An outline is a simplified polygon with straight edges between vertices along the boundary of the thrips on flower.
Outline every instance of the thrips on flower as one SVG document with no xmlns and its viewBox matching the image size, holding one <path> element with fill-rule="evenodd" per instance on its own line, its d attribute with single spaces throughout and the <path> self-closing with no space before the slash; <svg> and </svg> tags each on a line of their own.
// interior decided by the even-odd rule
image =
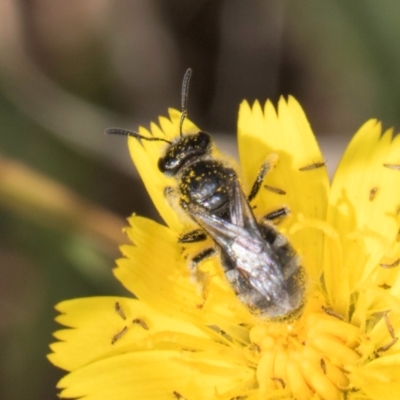
<svg viewBox="0 0 400 400">
<path fill-rule="evenodd" d="M 321 162 L 316 162 L 312 164 L 299 168 L 299 171 L 308 171 L 319 168 L 324 167 L 326 165 L 325 161 Z"/>
<path fill-rule="evenodd" d="M 122 307 L 120 303 L 118 302 L 116 302 L 114 308 L 115 306 L 115 310 L 118 315 L 124 320 L 126 320 L 126 317 Z"/>
<path fill-rule="evenodd" d="M 139 318 L 135 318 L 132 322 L 135 324 L 139 325 L 142 328 L 146 330 L 149 330 L 149 328 L 147 324 L 143 319 Z"/>
<path fill-rule="evenodd" d="M 111 338 L 111 343 L 112 345 L 116 343 L 117 341 L 123 337 L 123 335 L 127 333 L 128 329 L 127 325 L 126 327 L 125 325 L 120 331 L 113 335 L 112 340 Z"/>
<path fill-rule="evenodd" d="M 195 134 L 201 131 L 178 111 L 170 109 L 169 118 L 161 117 L 158 125 L 151 124 L 151 133 L 140 127 L 140 136 L 166 139 L 152 142 L 128 138 L 130 152 L 148 191 L 167 226 L 133 215 L 126 232 L 135 245 L 121 246 L 124 257 L 116 262 L 115 277 L 138 298 L 101 297 L 66 301 L 56 306 L 61 314 L 56 319 L 67 328 L 54 333 L 58 341 L 52 344 L 49 359 L 56 365 L 70 372 L 58 384 L 61 398 L 110 399 L 185 399 L 190 400 L 231 399 L 341 399 L 386 400 L 400 393 L 400 275 L 399 208 L 400 180 L 399 169 L 392 167 L 400 165 L 400 136 L 393 137 L 392 130 L 382 133 L 381 124 L 371 119 L 360 128 L 345 153 L 330 187 L 326 169 L 321 165 L 323 159 L 303 111 L 295 99 L 279 100 L 277 111 L 269 101 L 263 107 L 257 102 L 251 107 L 246 101 L 239 106 L 238 137 L 241 169 L 235 171 L 244 193 L 251 193 L 261 166 L 271 153 L 280 159 L 261 181 L 259 192 L 250 203 L 256 221 L 284 206 L 290 208 L 290 217 L 283 217 L 279 227 L 279 235 L 284 234 L 301 258 L 307 288 L 301 313 L 286 319 L 263 318 L 251 312 L 234 294 L 223 273 L 218 257 L 208 257 L 198 265 L 203 291 L 194 284 L 185 260 L 212 246 L 210 238 L 188 245 L 179 239 L 198 228 L 192 218 L 172 207 L 165 199 L 163 188 L 176 185 L 176 179 L 160 173 L 157 164 L 166 147 L 181 135 Z M 220 159 L 217 150 L 213 147 L 209 159 Z M 370 201 L 370 190 L 376 187 L 380 188 Z M 228 222 L 234 222 L 228 207 Z M 213 220 L 215 214 L 208 211 L 207 216 Z M 299 170 L 313 164 L 313 169 Z"/>
</svg>

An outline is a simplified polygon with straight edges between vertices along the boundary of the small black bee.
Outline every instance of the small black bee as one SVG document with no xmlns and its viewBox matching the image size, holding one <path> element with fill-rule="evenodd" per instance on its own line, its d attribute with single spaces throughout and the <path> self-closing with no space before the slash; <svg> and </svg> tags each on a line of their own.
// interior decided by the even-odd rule
<svg viewBox="0 0 400 400">
<path fill-rule="evenodd" d="M 276 230 L 269 220 L 289 214 L 286 207 L 275 211 L 257 222 L 249 204 L 257 195 L 267 172 L 272 167 L 267 163 L 262 165 L 248 197 L 244 195 L 235 170 L 225 163 L 211 156 L 212 140 L 210 135 L 201 131 L 194 134 L 182 135 L 182 126 L 187 114 L 187 100 L 191 69 L 187 69 L 182 86 L 182 111 L 180 123 L 180 136 L 171 142 L 163 138 L 143 136 L 135 132 L 119 129 L 108 129 L 106 133 L 132 136 L 140 140 L 168 142 L 165 152 L 158 162 L 158 167 L 161 172 L 176 179 L 177 185 L 175 189 L 168 188 L 164 193 L 178 192 L 180 205 L 201 228 L 183 235 L 178 240 L 182 243 L 191 243 L 205 240 L 209 234 L 219 250 L 225 275 L 239 299 L 255 314 L 272 318 L 284 318 L 297 312 L 303 304 L 303 295 L 305 287 L 305 278 L 303 269 L 299 263 L 298 257 L 287 239 Z M 215 253 L 214 249 L 208 248 L 192 259 L 192 265 L 196 266 L 199 262 Z"/>
</svg>

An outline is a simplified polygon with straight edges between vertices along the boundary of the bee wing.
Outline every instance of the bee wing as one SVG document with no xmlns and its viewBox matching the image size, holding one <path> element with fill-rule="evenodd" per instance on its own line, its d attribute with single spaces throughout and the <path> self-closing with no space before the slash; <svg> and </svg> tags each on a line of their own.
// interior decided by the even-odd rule
<svg viewBox="0 0 400 400">
<path fill-rule="evenodd" d="M 212 214 L 200 207 L 189 203 L 188 211 L 197 223 L 202 226 L 207 233 L 212 237 L 215 242 L 223 248 L 230 248 L 235 240 L 242 237 L 246 238 L 258 248 L 264 244 L 260 231 L 252 211 L 242 191 L 238 181 L 234 180 L 230 189 L 230 221 L 221 218 L 214 214 Z"/>
<path fill-rule="evenodd" d="M 245 229 L 252 232 L 259 232 L 258 226 L 253 213 L 246 199 L 238 181 L 236 179 L 232 185 L 231 193 L 230 210 L 230 218 L 233 224 L 237 226 Z"/>
<path fill-rule="evenodd" d="M 189 211 L 195 220 L 212 238 L 228 257 L 233 265 L 241 274 L 244 279 L 256 290 L 267 299 L 277 298 L 281 295 L 284 284 L 283 274 L 269 243 L 264 240 L 255 224 L 255 228 L 251 221 L 255 221 L 251 212 L 251 220 L 248 219 L 249 214 L 236 212 L 237 221 L 242 222 L 247 227 L 250 223 L 251 229 L 236 225 L 217 216 L 208 213 L 202 209 L 189 205 Z M 244 201 L 250 211 L 246 200 L 243 195 Z"/>
<path fill-rule="evenodd" d="M 215 215 L 209 213 L 203 209 L 190 204 L 188 208 L 191 215 L 194 219 L 212 238 L 218 245 L 225 249 L 226 248 L 228 249 L 239 236 L 249 236 L 249 232 L 244 227 L 233 224 Z"/>
</svg>

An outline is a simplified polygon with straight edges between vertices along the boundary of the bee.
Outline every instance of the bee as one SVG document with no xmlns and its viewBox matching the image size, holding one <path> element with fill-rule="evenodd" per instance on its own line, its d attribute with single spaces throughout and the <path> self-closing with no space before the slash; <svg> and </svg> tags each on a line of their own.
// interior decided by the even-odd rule
<svg viewBox="0 0 400 400">
<path fill-rule="evenodd" d="M 139 140 L 162 141 L 168 143 L 164 153 L 158 160 L 158 167 L 161 173 L 175 178 L 177 187 L 164 190 L 167 196 L 174 192 L 178 194 L 180 206 L 201 228 L 180 236 L 179 243 L 192 243 L 204 240 L 209 236 L 213 241 L 221 259 L 221 263 L 227 280 L 240 300 L 244 303 L 253 314 L 273 318 L 284 318 L 294 314 L 302 308 L 305 283 L 304 270 L 300 264 L 298 256 L 286 238 L 276 230 L 270 221 L 288 214 L 288 210 L 284 208 L 276 210 L 257 221 L 249 204 L 258 194 L 265 176 L 272 166 L 267 163 L 263 164 L 248 196 L 244 195 L 236 172 L 232 167 L 221 160 L 211 156 L 213 141 L 209 134 L 202 131 L 192 134 L 182 134 L 182 126 L 187 114 L 187 101 L 191 69 L 188 69 L 183 79 L 181 100 L 182 110 L 178 137 L 171 142 L 163 138 L 143 136 L 135 132 L 122 129 L 107 129 L 106 133 L 132 136 Z M 216 252 L 212 249 L 206 249 L 194 257 L 195 265 Z"/>
</svg>

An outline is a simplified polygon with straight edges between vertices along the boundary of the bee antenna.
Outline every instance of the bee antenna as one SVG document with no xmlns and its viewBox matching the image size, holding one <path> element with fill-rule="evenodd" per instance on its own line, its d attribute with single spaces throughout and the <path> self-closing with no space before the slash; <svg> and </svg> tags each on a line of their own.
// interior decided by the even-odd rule
<svg viewBox="0 0 400 400">
<path fill-rule="evenodd" d="M 180 129 L 180 136 L 182 136 L 182 129 L 183 123 L 188 114 L 187 110 L 188 96 L 190 79 L 192 74 L 192 69 L 188 68 L 185 73 L 182 84 L 181 101 L 181 108 Z"/>
<path fill-rule="evenodd" d="M 155 137 L 149 137 L 143 136 L 139 134 L 136 132 L 118 128 L 109 128 L 105 130 L 106 134 L 114 134 L 127 136 L 131 136 L 137 139 L 141 139 L 149 141 L 162 141 L 170 144 L 173 143 L 167 140 L 167 139 Z"/>
</svg>

